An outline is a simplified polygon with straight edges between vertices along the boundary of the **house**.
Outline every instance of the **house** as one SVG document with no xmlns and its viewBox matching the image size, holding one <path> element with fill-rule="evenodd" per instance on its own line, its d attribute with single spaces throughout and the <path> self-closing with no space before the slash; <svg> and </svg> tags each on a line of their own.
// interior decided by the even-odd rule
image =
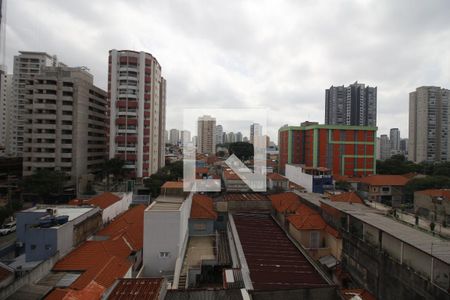
<svg viewBox="0 0 450 300">
<path fill-rule="evenodd" d="M 450 224 L 450 189 L 427 189 L 429 190 L 417 191 L 414 194 L 414 211 L 420 216 L 424 217 L 429 220 L 434 221 L 441 223 Z"/>
<path fill-rule="evenodd" d="M 285 174 L 289 181 L 293 182 L 305 188 L 307 192 L 319 193 L 323 194 L 327 190 L 333 189 L 333 177 L 331 173 L 331 170 L 323 167 L 308 167 L 304 165 L 294 164 L 285 164 Z"/>
<path fill-rule="evenodd" d="M 190 216 L 189 221 L 189 236 L 196 236 L 215 235 L 215 222 L 217 219 L 218 215 L 213 206 L 213 199 L 205 195 L 198 194 L 194 194 L 192 198 L 192 203 Z"/>
<path fill-rule="evenodd" d="M 143 221 L 145 206 L 139 205 L 132 208 L 117 218 L 102 230 L 91 240 L 85 242 L 56 263 L 52 269 L 53 273 L 63 272 L 66 277 L 65 286 L 54 290 L 48 295 L 46 299 L 61 299 L 65 296 L 71 299 L 99 299 L 105 295 L 113 288 L 115 281 L 119 278 L 129 278 L 133 276 L 142 265 L 143 231 Z"/>
<path fill-rule="evenodd" d="M 289 232 L 295 240 L 297 240 L 309 253 L 314 259 L 318 260 L 323 257 L 331 255 L 333 256 L 335 261 L 340 259 L 342 248 L 342 241 L 337 230 L 327 224 L 321 216 L 321 215 L 303 203 L 297 208 L 296 213 L 287 217 L 289 224 Z"/>
<path fill-rule="evenodd" d="M 102 224 L 101 212 L 98 207 L 49 206 L 37 206 L 16 213 L 17 242 L 25 249 L 25 262 L 45 260 L 53 256 L 58 253 L 60 258 L 67 254 L 76 246 L 83 242 L 100 228 Z"/>
<path fill-rule="evenodd" d="M 389 205 L 395 208 L 399 207 L 403 204 L 405 199 L 404 194 L 404 188 L 410 179 L 405 177 L 401 175 L 374 175 L 361 178 L 358 184 L 358 191 L 366 200 L 373 201 Z"/>
<path fill-rule="evenodd" d="M 285 177 L 277 173 L 271 173 L 267 174 L 267 186 L 268 190 L 280 190 L 285 191 L 289 189 L 289 180 Z"/>
<path fill-rule="evenodd" d="M 129 207 L 132 201 L 132 193 L 117 193 L 105 192 L 86 200 L 76 199 L 69 201 L 68 205 L 79 205 L 77 206 L 86 205 L 91 205 L 96 206 L 100 208 L 102 212 L 102 219 L 104 224 L 108 223 L 117 216 L 122 213 L 126 211 Z"/>
<path fill-rule="evenodd" d="M 270 195 L 267 197 L 271 200 L 273 209 L 274 209 L 275 217 L 281 225 L 286 226 L 286 217 L 290 215 L 295 213 L 297 209 L 300 205 L 299 197 L 295 193 L 291 192 L 287 192 L 283 193 Z"/>
</svg>

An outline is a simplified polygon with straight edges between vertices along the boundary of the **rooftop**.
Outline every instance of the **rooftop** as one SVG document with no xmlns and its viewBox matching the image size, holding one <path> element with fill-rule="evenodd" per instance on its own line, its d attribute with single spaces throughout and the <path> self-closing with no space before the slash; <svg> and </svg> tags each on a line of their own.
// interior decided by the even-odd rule
<svg viewBox="0 0 450 300">
<path fill-rule="evenodd" d="M 323 200 L 322 202 L 328 205 L 348 214 L 357 219 L 383 231 L 411 246 L 416 248 L 450 265 L 450 242 L 431 235 L 396 221 L 379 213 L 380 212 L 360 204 L 351 204 L 343 202 L 334 202 L 327 200 Z"/>
<path fill-rule="evenodd" d="M 257 193 L 238 193 L 234 194 L 230 193 L 228 193 L 223 196 L 223 200 L 226 201 L 269 201 L 269 199 L 265 196 L 261 194 Z"/>
<path fill-rule="evenodd" d="M 244 213 L 235 213 L 233 218 L 246 261 L 248 265 L 254 290 L 276 290 L 322 287 L 329 285 L 325 280 L 308 260 L 292 242 L 291 242 L 283 231 L 268 214 Z"/>
<path fill-rule="evenodd" d="M 163 278 L 121 278 L 115 287 L 110 294 L 108 298 L 110 300 L 128 299 L 133 300 L 153 300 L 160 299 L 161 290 L 164 280 Z"/>
<path fill-rule="evenodd" d="M 402 186 L 406 185 L 409 180 L 410 182 L 410 179 L 405 177 L 401 175 L 373 175 L 365 177 L 364 177 L 360 179 L 360 182 L 376 186 Z"/>
<path fill-rule="evenodd" d="M 300 205 L 299 197 L 294 193 L 292 192 L 287 192 L 283 193 L 270 195 L 268 197 L 272 202 L 272 204 L 273 208 L 279 212 L 283 213 L 286 212 L 295 212 L 295 211 Z"/>
<path fill-rule="evenodd" d="M 345 300 L 357 300 L 355 299 L 362 300 L 376 300 L 375 296 L 374 296 L 366 290 L 364 289 L 343 289 L 342 291 L 341 289 L 341 294 Z"/>
<path fill-rule="evenodd" d="M 450 189 L 426 189 L 428 190 L 417 191 L 416 193 L 430 196 L 431 197 L 442 197 L 450 200 Z"/>
<path fill-rule="evenodd" d="M 174 196 L 160 195 L 151 205 L 146 208 L 146 211 L 178 211 L 181 207 L 185 198 L 181 196 Z"/>
<path fill-rule="evenodd" d="M 342 193 L 330 196 L 331 201 L 336 202 L 342 202 L 355 203 L 364 204 L 364 203 L 360 196 L 355 192 L 344 192 L 346 193 Z"/>
<path fill-rule="evenodd" d="M 87 213 L 95 208 L 89 207 L 85 207 L 63 206 L 45 206 L 39 205 L 34 207 L 24 210 L 18 213 L 25 212 L 29 213 L 28 212 L 32 213 L 33 212 L 46 213 L 48 208 L 49 209 L 53 209 L 54 216 L 61 216 L 65 215 L 69 216 L 68 222 L 69 221 L 71 221 Z"/>
<path fill-rule="evenodd" d="M 213 206 L 213 200 L 212 198 L 205 195 L 197 194 L 193 195 L 191 210 L 190 218 L 195 219 L 205 219 L 216 220 L 217 218 L 217 214 Z"/>
<path fill-rule="evenodd" d="M 183 181 L 168 181 L 164 183 L 161 188 L 174 189 L 183 189 Z"/>
<path fill-rule="evenodd" d="M 273 181 L 287 181 L 289 180 L 285 177 L 277 173 L 269 173 L 268 175 L 267 173 L 267 178 Z"/>
</svg>

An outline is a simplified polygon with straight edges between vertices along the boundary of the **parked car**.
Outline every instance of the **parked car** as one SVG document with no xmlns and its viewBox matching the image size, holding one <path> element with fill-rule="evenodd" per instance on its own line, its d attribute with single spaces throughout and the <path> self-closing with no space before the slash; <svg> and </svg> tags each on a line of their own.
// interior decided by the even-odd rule
<svg viewBox="0 0 450 300">
<path fill-rule="evenodd" d="M 15 221 L 3 225 L 0 229 L 0 235 L 4 236 L 14 232 L 16 231 L 16 223 Z"/>
</svg>

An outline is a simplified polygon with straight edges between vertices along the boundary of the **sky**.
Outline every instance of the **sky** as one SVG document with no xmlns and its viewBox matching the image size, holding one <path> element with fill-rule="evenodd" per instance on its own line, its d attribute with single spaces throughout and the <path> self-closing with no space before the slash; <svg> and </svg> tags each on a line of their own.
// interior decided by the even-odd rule
<svg viewBox="0 0 450 300">
<path fill-rule="evenodd" d="M 8 70 L 12 73 L 13 57 L 19 50 L 42 51 L 57 55 L 59 60 L 71 66 L 86 66 L 94 76 L 95 85 L 107 89 L 107 59 L 109 49 L 126 49 L 150 52 L 161 63 L 163 76 L 167 79 L 167 128 L 182 128 L 182 109 L 263 108 L 268 111 L 267 132 L 276 141 L 278 128 L 285 124 L 298 125 L 305 120 L 324 122 L 325 89 L 333 85 L 347 85 L 356 81 L 378 87 L 378 134 L 388 133 L 391 127 L 399 127 L 402 137 L 407 137 L 409 92 L 420 86 L 433 85 L 450 88 L 450 0 L 416 0 L 338 1 L 304 0 L 280 1 L 166 0 L 162 1 L 78 0 L 9 0 L 7 4 L 6 59 Z M 248 128 L 242 128 L 243 135 L 248 135 Z M 222 116 L 218 115 L 217 120 L 220 124 Z"/>
</svg>

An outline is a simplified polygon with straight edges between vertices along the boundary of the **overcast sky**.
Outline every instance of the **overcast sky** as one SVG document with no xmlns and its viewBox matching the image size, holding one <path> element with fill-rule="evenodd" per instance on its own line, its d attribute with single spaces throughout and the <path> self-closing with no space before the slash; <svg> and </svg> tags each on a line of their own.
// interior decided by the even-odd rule
<svg viewBox="0 0 450 300">
<path fill-rule="evenodd" d="M 6 62 L 11 73 L 13 56 L 20 50 L 46 51 L 70 66 L 87 66 L 92 72 L 99 87 L 106 89 L 108 50 L 115 48 L 150 52 L 158 59 L 167 82 L 167 128 L 181 127 L 181 108 L 263 107 L 269 110 L 268 131 L 272 138 L 276 137 L 278 128 L 285 124 L 296 125 L 305 120 L 324 122 L 324 90 L 332 85 L 347 85 L 356 81 L 378 87 L 378 120 L 379 134 L 387 133 L 391 127 L 399 127 L 404 138 L 408 134 L 408 93 L 422 85 L 435 85 L 450 88 L 450 1 L 412 1 L 408 0 L 364 1 L 318 1 L 314 0 L 270 1 L 179 0 L 149 1 L 75 0 L 9 0 L 7 6 Z M 244 135 L 249 129 L 243 128 Z"/>
</svg>

